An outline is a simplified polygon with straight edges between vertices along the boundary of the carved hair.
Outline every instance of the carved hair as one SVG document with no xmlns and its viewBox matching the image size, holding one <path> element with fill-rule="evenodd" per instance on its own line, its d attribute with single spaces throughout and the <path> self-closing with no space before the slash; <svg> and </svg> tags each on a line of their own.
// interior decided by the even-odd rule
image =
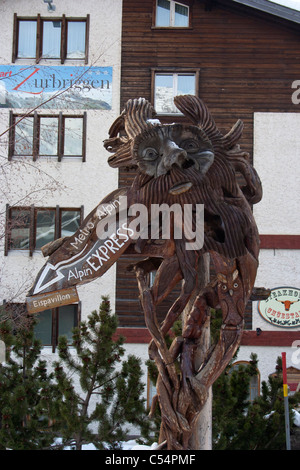
<svg viewBox="0 0 300 470">
<path fill-rule="evenodd" d="M 109 130 L 109 138 L 104 141 L 104 146 L 108 151 L 114 154 L 108 158 L 109 165 L 114 168 L 135 166 L 136 165 L 133 159 L 132 148 L 135 137 L 136 137 L 145 130 L 153 126 L 151 119 L 155 118 L 156 113 L 152 105 L 148 101 L 143 98 L 132 99 L 127 102 L 124 109 L 119 117 L 114 122 Z"/>
<path fill-rule="evenodd" d="M 252 204 L 259 202 L 262 196 L 261 184 L 256 172 L 250 163 L 248 153 L 241 150 L 238 142 L 241 137 L 243 129 L 243 122 L 239 119 L 229 132 L 224 136 L 217 127 L 207 107 L 201 99 L 193 95 L 183 95 L 174 97 L 174 102 L 177 108 L 195 125 L 201 129 L 212 143 L 215 151 L 222 160 L 226 160 L 230 166 L 232 166 L 235 172 L 239 172 L 245 179 L 246 185 L 241 188 L 247 200 Z M 104 141 L 104 147 L 113 154 L 108 159 L 108 164 L 114 168 L 128 167 L 128 168 L 137 166 L 133 150 L 136 137 L 137 137 L 146 130 L 151 131 L 154 126 L 161 125 L 159 121 L 155 119 L 156 113 L 152 105 L 144 98 L 128 100 L 121 114 L 114 122 L 109 130 L 109 138 Z"/>
</svg>

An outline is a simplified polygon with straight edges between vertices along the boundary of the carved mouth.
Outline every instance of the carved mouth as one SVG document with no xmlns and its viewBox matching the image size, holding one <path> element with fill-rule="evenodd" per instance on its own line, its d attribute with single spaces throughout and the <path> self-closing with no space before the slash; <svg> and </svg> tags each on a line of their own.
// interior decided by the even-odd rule
<svg viewBox="0 0 300 470">
<path fill-rule="evenodd" d="M 193 185 L 193 183 L 189 182 L 181 182 L 183 183 L 178 183 L 173 186 L 169 189 L 169 194 L 176 195 L 178 195 L 184 193 L 190 189 Z"/>
<path fill-rule="evenodd" d="M 191 159 L 187 159 L 182 165 L 182 169 L 187 169 L 193 166 L 194 166 L 198 169 L 199 169 L 199 165 L 197 163 L 197 166 L 195 161 Z"/>
</svg>

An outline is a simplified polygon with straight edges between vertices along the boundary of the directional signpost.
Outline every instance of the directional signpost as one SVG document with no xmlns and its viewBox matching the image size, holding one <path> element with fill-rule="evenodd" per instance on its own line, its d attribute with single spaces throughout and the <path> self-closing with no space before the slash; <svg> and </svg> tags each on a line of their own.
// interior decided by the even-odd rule
<svg viewBox="0 0 300 470">
<path fill-rule="evenodd" d="M 61 242 L 57 247 L 57 241 L 47 247 L 47 252 L 51 252 L 47 262 L 40 271 L 27 297 L 27 309 L 29 313 L 35 313 L 46 309 L 68 304 L 78 301 L 76 286 L 89 282 L 96 278 L 101 276 L 111 267 L 132 241 L 130 237 L 134 232 L 127 224 L 127 210 L 122 211 L 122 198 L 126 198 L 126 189 L 121 189 L 114 192 L 99 204 L 88 216 L 74 235 L 61 240 Z M 52 245 L 55 249 L 51 254 Z"/>
<path fill-rule="evenodd" d="M 27 298 L 27 309 L 29 313 L 36 313 L 52 308 L 73 303 L 80 301 L 79 300 L 76 288 L 74 286 L 73 288 L 52 292 L 48 294 L 43 294 L 30 297 Z"/>
</svg>

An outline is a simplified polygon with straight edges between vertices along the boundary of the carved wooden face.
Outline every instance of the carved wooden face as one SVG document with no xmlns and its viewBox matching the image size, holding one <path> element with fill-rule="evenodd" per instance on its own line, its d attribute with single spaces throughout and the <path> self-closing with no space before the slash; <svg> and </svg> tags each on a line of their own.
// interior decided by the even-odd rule
<svg viewBox="0 0 300 470">
<path fill-rule="evenodd" d="M 239 291 L 241 286 L 241 280 L 239 276 L 239 272 L 236 268 L 234 271 L 227 274 L 222 273 L 218 273 L 217 275 L 218 283 L 218 288 L 219 290 L 222 294 L 229 293 L 230 296 L 233 296 L 235 292 Z"/>
<path fill-rule="evenodd" d="M 166 174 L 175 166 L 179 167 L 183 169 L 193 167 L 200 171 L 204 175 L 212 164 L 214 159 L 214 155 L 210 141 L 204 133 L 197 126 L 185 126 L 178 124 L 172 125 L 150 127 L 136 137 L 133 147 L 134 160 L 142 173 L 151 176 L 157 177 Z"/>
<path fill-rule="evenodd" d="M 238 325 L 242 325 L 245 306 L 244 299 L 245 301 L 245 296 L 242 279 L 238 270 L 238 269 L 231 270 L 228 266 L 227 272 L 217 273 L 218 286 L 217 287 L 219 301 L 223 316 L 223 324 L 229 327 L 235 327 Z"/>
</svg>

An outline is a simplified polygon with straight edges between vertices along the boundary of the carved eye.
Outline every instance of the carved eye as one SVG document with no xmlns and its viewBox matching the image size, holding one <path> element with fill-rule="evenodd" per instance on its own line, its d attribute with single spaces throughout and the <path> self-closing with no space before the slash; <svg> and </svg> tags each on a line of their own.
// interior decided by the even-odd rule
<svg viewBox="0 0 300 470">
<path fill-rule="evenodd" d="M 142 153 L 142 156 L 144 160 L 152 161 L 156 159 L 158 157 L 158 153 L 155 148 L 149 147 L 147 148 L 145 148 Z"/>
<path fill-rule="evenodd" d="M 238 283 L 234 283 L 233 286 L 235 288 L 236 288 L 240 285 Z"/>
<path fill-rule="evenodd" d="M 198 152 L 199 148 L 199 144 L 196 140 L 189 138 L 191 139 L 187 139 L 180 143 L 180 147 L 190 153 L 194 153 Z"/>
<path fill-rule="evenodd" d="M 222 285 L 222 290 L 225 291 L 227 290 L 227 285 L 222 284 L 224 285 Z"/>
</svg>

